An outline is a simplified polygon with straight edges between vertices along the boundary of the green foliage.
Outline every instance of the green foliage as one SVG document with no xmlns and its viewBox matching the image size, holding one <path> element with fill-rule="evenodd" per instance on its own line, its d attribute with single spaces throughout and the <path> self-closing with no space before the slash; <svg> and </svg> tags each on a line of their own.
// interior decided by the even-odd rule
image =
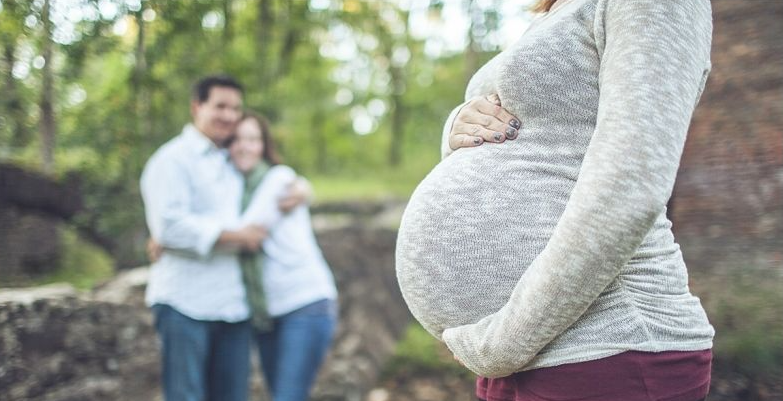
<svg viewBox="0 0 783 401">
<path fill-rule="evenodd" d="M 52 19 L 63 31 L 52 36 L 55 41 L 52 61 L 56 127 L 54 175 L 63 176 L 75 171 L 81 177 L 86 207 L 73 224 L 99 236 L 121 266 L 143 263 L 143 238 L 146 232 L 137 182 L 146 161 L 159 146 L 179 133 L 189 118 L 190 87 L 196 79 L 210 73 L 225 72 L 236 76 L 246 87 L 245 105 L 268 116 L 286 162 L 314 182 L 319 199 L 406 197 L 437 160 L 443 120 L 462 97 L 468 67 L 462 54 L 433 56 L 425 53 L 425 38 L 412 36 L 408 11 L 394 0 L 336 2 L 324 9 L 313 9 L 313 2 L 285 0 L 142 1 L 138 10 L 125 0 L 105 0 L 117 7 L 117 14 L 103 14 L 94 0 L 70 1 L 68 13 L 55 0 Z M 0 159 L 33 168 L 41 166 L 39 120 L 42 73 L 40 69 L 41 40 L 47 35 L 41 23 L 41 2 L 3 0 L 0 4 L 0 120 Z M 497 52 L 497 46 L 485 41 L 498 27 L 493 5 L 482 11 L 471 5 L 472 38 L 482 43 L 470 52 L 475 60 L 483 61 Z M 356 132 L 357 113 L 370 119 L 370 126 Z M 437 6 L 428 13 L 428 18 L 443 19 Z M 73 35 L 67 41 L 61 34 L 69 29 Z M 341 54 L 348 47 L 354 54 Z"/>
<path fill-rule="evenodd" d="M 473 377 L 472 373 L 457 362 L 452 356 L 446 346 L 438 341 L 417 323 L 412 323 L 406 330 L 404 337 L 398 345 L 394 355 L 386 366 L 382 375 L 386 377 L 390 377 L 434 374 L 468 378 Z"/>
<path fill-rule="evenodd" d="M 311 174 L 306 177 L 312 182 L 314 189 L 316 202 L 325 202 L 339 200 L 371 200 L 394 199 L 407 199 L 427 173 L 440 159 L 439 153 L 431 148 L 426 151 L 418 150 L 418 158 L 398 167 L 360 168 L 353 170 L 345 169 L 333 174 Z"/>
<path fill-rule="evenodd" d="M 37 280 L 36 284 L 46 284 L 60 282 L 67 282 L 82 290 L 89 290 L 97 284 L 110 278 L 115 273 L 112 259 L 105 251 L 80 238 L 75 230 L 66 228 L 60 231 L 62 257 L 56 270 Z"/>
<path fill-rule="evenodd" d="M 711 322 L 715 328 L 714 355 L 736 369 L 753 377 L 779 374 L 783 374 L 783 301 L 783 280 L 779 275 L 772 272 L 761 272 L 750 275 L 739 271 L 729 276 L 716 276 L 693 279 L 700 284 L 693 291 L 705 295 L 701 297 Z"/>
</svg>

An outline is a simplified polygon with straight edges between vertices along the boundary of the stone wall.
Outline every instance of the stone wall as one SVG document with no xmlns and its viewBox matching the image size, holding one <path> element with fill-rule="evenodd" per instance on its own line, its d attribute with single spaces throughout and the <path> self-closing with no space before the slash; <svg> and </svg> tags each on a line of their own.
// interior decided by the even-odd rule
<svg viewBox="0 0 783 401">
<path fill-rule="evenodd" d="M 116 304 L 94 300 L 76 293 L 71 287 L 63 286 L 0 291 L 0 401 L 32 400 L 49 401 L 152 400 L 157 393 L 157 348 L 149 314 L 146 310 L 133 305 Z"/>
<path fill-rule="evenodd" d="M 720 272 L 741 269 L 783 268 L 783 39 L 783 1 L 755 1 L 713 0 L 714 29 L 712 55 L 713 68 L 700 103 L 695 112 L 685 149 L 673 197 L 671 214 L 676 235 L 690 267 Z"/>
<path fill-rule="evenodd" d="M 60 255 L 60 240 L 57 230 L 58 219 L 39 213 L 29 211 L 11 204 L 0 202 L 0 286 L 13 282 L 23 281 L 35 276 L 52 270 L 57 266 Z"/>
<path fill-rule="evenodd" d="M 148 309 L 142 305 L 147 273 L 146 267 L 125 272 L 89 294 L 79 294 L 67 285 L 32 289 L 0 290 L 0 401 L 82 401 L 113 400 L 146 401 L 159 399 L 158 357 L 157 342 Z M 379 229 L 343 228 L 319 233 L 319 241 L 334 272 L 340 294 L 340 322 L 334 346 L 314 392 L 314 399 L 321 401 L 360 401 L 376 381 L 381 369 L 411 319 L 397 287 L 394 269 L 395 231 Z M 255 401 L 266 401 L 259 374 L 254 374 L 252 386 Z"/>
<path fill-rule="evenodd" d="M 78 180 L 73 178 L 59 182 L 43 175 L 6 164 L 0 164 L 0 287 L 5 282 L 12 282 L 35 276 L 56 268 L 60 254 L 57 224 L 61 221 L 71 217 L 82 207 L 82 202 Z"/>
</svg>

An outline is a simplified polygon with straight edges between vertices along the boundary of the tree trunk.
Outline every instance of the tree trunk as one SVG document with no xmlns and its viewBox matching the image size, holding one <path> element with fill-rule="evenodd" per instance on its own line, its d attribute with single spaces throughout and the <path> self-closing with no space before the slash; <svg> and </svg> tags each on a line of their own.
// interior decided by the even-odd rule
<svg viewBox="0 0 783 401">
<path fill-rule="evenodd" d="M 143 9 L 137 12 L 135 17 L 138 26 L 138 30 L 135 53 L 134 84 L 139 86 L 140 84 L 146 69 L 145 40 L 145 23 L 143 17 Z"/>
<path fill-rule="evenodd" d="M 42 7 L 41 19 L 43 23 L 42 42 L 42 55 L 45 62 L 42 71 L 42 86 L 40 103 L 41 121 L 41 153 L 43 170 L 47 173 L 52 173 L 54 169 L 54 157 L 56 124 L 53 105 L 54 101 L 54 80 L 52 67 L 53 61 L 51 31 L 52 33 L 52 26 L 50 18 L 50 0 L 45 0 Z"/>
<path fill-rule="evenodd" d="M 135 134 L 136 142 L 142 144 L 148 148 L 152 146 L 153 141 L 149 141 L 149 136 L 152 132 L 150 113 L 151 101 L 150 89 L 147 80 L 148 63 L 146 57 L 146 26 L 143 17 L 143 8 L 136 13 L 136 19 L 138 26 L 138 30 L 135 53 L 135 63 L 133 77 L 133 88 L 131 88 L 135 109 Z M 129 162 L 125 167 L 130 171 L 135 171 L 136 166 L 131 166 Z M 153 149 L 149 149 L 150 154 Z"/>
<path fill-rule="evenodd" d="M 295 2 L 291 0 L 287 0 L 287 14 L 283 26 L 285 26 L 285 32 L 283 36 L 278 62 L 278 67 L 275 73 L 275 77 L 279 77 L 286 74 L 291 63 L 292 58 L 300 37 L 303 37 L 302 27 L 307 26 L 294 18 L 305 18 L 307 11 L 307 3 L 303 2 L 303 7 L 299 11 L 295 7 Z"/>
<path fill-rule="evenodd" d="M 320 107 L 314 111 L 311 118 L 311 126 L 313 130 L 312 134 L 316 150 L 316 163 L 317 171 L 323 172 L 327 170 L 328 152 L 328 145 L 322 123 L 324 118 L 324 112 Z"/>
<path fill-rule="evenodd" d="M 263 91 L 267 89 L 267 84 L 270 80 L 270 75 L 268 70 L 270 54 L 269 48 L 271 47 L 273 29 L 272 0 L 259 0 L 258 7 L 258 22 L 256 30 L 256 46 L 258 65 L 264 67 L 260 69 L 260 86 L 258 89 Z"/>
<path fill-rule="evenodd" d="M 389 99 L 391 103 L 390 111 L 391 113 L 391 134 L 388 152 L 388 161 L 389 165 L 395 167 L 399 165 L 402 159 L 402 149 L 404 141 L 404 127 L 406 116 L 406 107 L 404 103 L 404 97 L 406 82 L 406 66 L 407 62 L 400 63 L 394 59 L 395 49 L 398 43 L 406 44 L 408 40 L 408 17 L 407 13 L 402 13 L 401 18 L 405 23 L 405 29 L 401 38 L 388 30 L 389 29 L 379 27 L 377 34 L 380 40 L 384 55 L 389 62 L 389 71 L 392 89 Z"/>
<path fill-rule="evenodd" d="M 224 0 L 223 5 L 224 22 L 223 35 L 223 42 L 224 46 L 228 45 L 233 37 L 232 26 L 233 21 L 232 6 L 232 0 Z"/>
<path fill-rule="evenodd" d="M 392 114 L 391 129 L 391 138 L 389 152 L 389 164 L 395 167 L 399 165 L 401 161 L 401 151 L 404 140 L 404 126 L 406 111 L 403 99 L 403 95 L 405 88 L 405 79 L 403 67 L 393 67 L 390 69 L 393 91 L 391 98 L 392 104 L 391 110 Z"/>
<path fill-rule="evenodd" d="M 10 147 L 21 147 L 28 143 L 29 139 L 26 122 L 26 115 L 17 86 L 16 80 L 13 76 L 13 70 L 16 64 L 15 53 L 16 49 L 14 43 L 5 43 L 3 47 L 3 58 L 5 62 L 5 71 L 2 102 L 4 110 L 8 118 L 7 123 L 11 134 L 10 143 Z"/>
<path fill-rule="evenodd" d="M 474 12 L 473 8 L 475 7 L 474 0 L 467 0 L 467 8 L 470 21 L 470 25 L 468 31 L 468 42 L 465 49 L 465 68 L 464 72 L 465 76 L 465 83 L 467 83 L 479 67 L 479 55 L 477 49 L 476 38 L 474 32 L 474 25 L 475 23 L 473 14 Z"/>
</svg>

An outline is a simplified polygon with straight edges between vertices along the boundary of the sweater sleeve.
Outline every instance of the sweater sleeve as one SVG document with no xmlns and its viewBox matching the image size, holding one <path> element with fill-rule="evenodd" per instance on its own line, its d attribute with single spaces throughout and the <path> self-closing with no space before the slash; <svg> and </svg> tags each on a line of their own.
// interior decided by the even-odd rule
<svg viewBox="0 0 783 401">
<path fill-rule="evenodd" d="M 448 329 L 443 334 L 443 339 L 454 354 L 472 371 L 485 377 L 501 377 L 522 370 L 538 352 L 579 318 L 617 276 L 639 246 L 670 197 L 691 116 L 708 71 L 712 24 L 709 0 L 662 1 L 658 0 L 598 0 L 595 29 L 600 59 L 599 87 L 600 93 L 596 127 L 585 155 L 575 187 L 549 242 L 520 278 L 507 303 L 497 312 L 475 323 Z"/>
</svg>

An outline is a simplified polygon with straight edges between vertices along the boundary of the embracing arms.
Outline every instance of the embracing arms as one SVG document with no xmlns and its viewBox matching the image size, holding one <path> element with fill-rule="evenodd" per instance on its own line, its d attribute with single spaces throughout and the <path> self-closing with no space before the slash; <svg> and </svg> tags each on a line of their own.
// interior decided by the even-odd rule
<svg viewBox="0 0 783 401">
<path fill-rule="evenodd" d="M 163 217 L 148 219 L 152 222 L 161 221 L 160 227 L 150 227 L 152 235 L 147 244 L 147 254 L 151 261 L 156 261 L 165 249 L 189 253 L 202 257 L 207 256 L 213 249 L 218 248 L 227 251 L 242 251 L 255 252 L 259 250 L 263 240 L 268 236 L 268 229 L 286 213 L 298 206 L 309 202 L 312 197 L 312 189 L 308 181 L 302 177 L 297 177 L 292 170 L 286 168 L 286 178 L 282 183 L 278 180 L 272 195 L 269 185 L 262 191 L 259 185 L 249 208 L 244 214 L 239 224 L 231 227 L 224 227 L 226 223 L 194 213 L 188 213 L 190 192 L 181 177 L 177 178 L 177 168 L 175 163 L 167 163 L 162 166 L 154 166 L 153 171 L 142 176 L 142 189 L 145 199 L 145 208 L 148 214 Z M 277 168 L 277 177 L 280 178 L 281 168 Z"/>
<path fill-rule="evenodd" d="M 233 244 L 237 246 L 252 243 L 254 237 L 262 235 L 261 231 L 248 228 L 243 232 L 226 231 L 225 222 L 216 217 L 192 212 L 192 205 L 193 200 L 190 186 L 186 180 L 187 174 L 183 167 L 171 158 L 153 157 L 145 168 L 140 184 L 150 231 L 155 244 L 148 244 L 148 251 L 156 246 L 202 257 L 207 257 L 217 244 Z"/>
</svg>

